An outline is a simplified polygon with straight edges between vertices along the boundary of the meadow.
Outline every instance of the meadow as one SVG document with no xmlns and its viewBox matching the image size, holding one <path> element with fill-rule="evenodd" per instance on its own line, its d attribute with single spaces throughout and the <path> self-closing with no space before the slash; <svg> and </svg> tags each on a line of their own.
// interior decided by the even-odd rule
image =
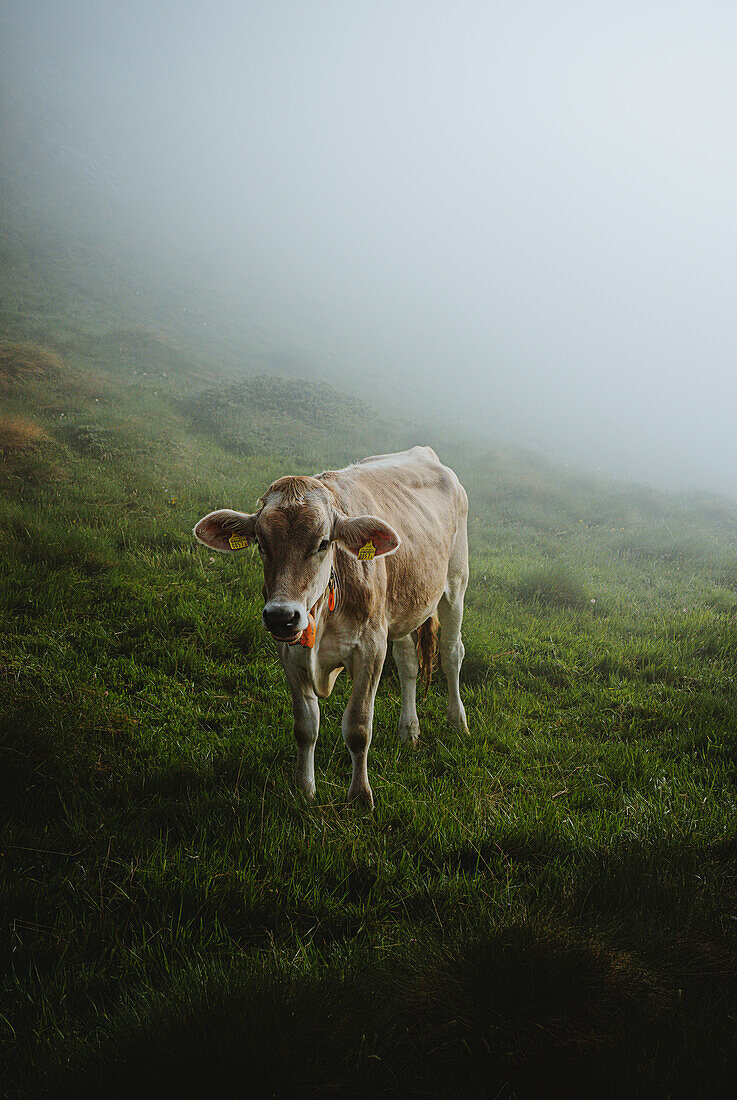
<svg viewBox="0 0 737 1100">
<path fill-rule="evenodd" d="M 735 840 L 737 661 L 737 504 L 705 494 L 675 495 L 588 479 L 506 446 L 482 447 L 400 419 L 326 385 L 250 372 L 227 379 L 152 332 L 65 326 L 47 321 L 25 335 L 19 322 L 0 347 L 0 454 L 1 910 L 0 1039 L 7 1096 L 556 1096 L 732 1096 L 737 1065 L 737 851 Z M 399 683 L 389 661 L 380 686 L 369 766 L 377 807 L 367 818 L 345 804 L 350 761 L 339 734 L 346 679 L 325 704 L 316 756 L 317 798 L 311 805 L 294 791 L 290 705 L 273 644 L 260 625 L 260 562 L 251 552 L 221 558 L 195 543 L 190 532 L 199 516 L 220 505 L 249 509 L 274 477 L 315 471 L 416 443 L 430 443 L 463 480 L 470 498 L 471 576 L 464 627 L 467 654 L 461 680 L 471 737 L 462 739 L 444 726 L 445 686 L 440 671 L 420 707 L 421 745 L 415 753 L 398 743 Z"/>
</svg>

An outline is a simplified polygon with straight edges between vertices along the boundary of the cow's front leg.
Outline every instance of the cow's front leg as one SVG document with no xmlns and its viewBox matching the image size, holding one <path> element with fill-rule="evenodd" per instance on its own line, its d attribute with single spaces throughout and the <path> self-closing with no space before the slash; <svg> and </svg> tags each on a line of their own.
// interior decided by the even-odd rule
<svg viewBox="0 0 737 1100">
<path fill-rule="evenodd" d="M 292 692 L 292 703 L 294 722 L 294 733 L 297 749 L 297 761 L 295 779 L 297 785 L 307 797 L 313 798 L 315 794 L 314 752 L 319 730 L 320 713 L 318 700 L 314 692 L 304 693 Z"/>
<path fill-rule="evenodd" d="M 319 731 L 320 715 L 319 703 L 315 693 L 297 668 L 292 667 L 287 658 L 282 661 L 291 691 L 294 726 L 294 736 L 297 748 L 297 762 L 295 780 L 298 787 L 308 798 L 313 798 L 315 794 L 314 753 Z"/>
<path fill-rule="evenodd" d="M 355 653 L 349 670 L 353 678 L 353 689 L 342 720 L 343 737 L 352 759 L 352 779 L 348 794 L 349 801 L 354 801 L 369 809 L 373 808 L 374 801 L 368 778 L 367 759 L 372 733 L 374 701 L 385 657 L 387 641 L 385 636 L 372 638 L 367 645 L 362 645 L 361 650 Z"/>
</svg>

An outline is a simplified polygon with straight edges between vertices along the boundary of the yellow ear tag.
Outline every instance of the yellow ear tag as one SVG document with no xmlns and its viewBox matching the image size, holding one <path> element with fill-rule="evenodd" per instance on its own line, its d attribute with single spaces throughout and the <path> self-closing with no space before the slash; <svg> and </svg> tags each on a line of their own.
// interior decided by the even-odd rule
<svg viewBox="0 0 737 1100">
<path fill-rule="evenodd" d="M 370 538 L 367 543 L 359 549 L 358 558 L 360 560 L 370 561 L 374 559 L 376 551 L 376 548 Z"/>
<path fill-rule="evenodd" d="M 233 536 L 228 539 L 231 549 L 235 550 L 244 548 L 249 545 L 249 539 L 242 536 Z"/>
</svg>

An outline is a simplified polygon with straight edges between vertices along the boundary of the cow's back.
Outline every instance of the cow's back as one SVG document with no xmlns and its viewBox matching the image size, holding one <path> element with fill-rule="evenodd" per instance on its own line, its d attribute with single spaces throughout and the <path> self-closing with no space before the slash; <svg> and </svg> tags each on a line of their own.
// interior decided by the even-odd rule
<svg viewBox="0 0 737 1100">
<path fill-rule="evenodd" d="M 417 447 L 404 452 L 370 457 L 342 470 L 326 472 L 319 477 L 334 494 L 338 507 L 347 515 L 376 514 L 396 529 L 402 541 L 394 554 L 376 561 L 375 565 L 386 570 L 385 596 L 391 635 L 399 636 L 416 627 L 435 606 L 445 586 L 450 556 L 460 527 L 465 528 L 468 506 L 466 494 L 454 472 L 443 465 L 431 447 Z"/>
</svg>

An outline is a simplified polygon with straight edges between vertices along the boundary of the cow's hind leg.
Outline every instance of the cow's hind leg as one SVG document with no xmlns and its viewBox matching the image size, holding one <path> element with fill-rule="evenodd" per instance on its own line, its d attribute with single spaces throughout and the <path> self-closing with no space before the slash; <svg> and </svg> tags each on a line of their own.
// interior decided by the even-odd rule
<svg viewBox="0 0 737 1100">
<path fill-rule="evenodd" d="M 453 599 L 444 594 L 438 605 L 438 616 L 440 624 L 440 651 L 441 665 L 447 681 L 448 693 L 447 720 L 459 732 L 468 733 L 465 709 L 460 696 L 459 683 L 459 675 L 465 651 L 461 637 L 461 625 L 463 613 L 463 593 Z"/>
<path fill-rule="evenodd" d="M 416 709 L 416 684 L 419 671 L 419 665 L 414 638 L 410 635 L 393 642 L 392 652 L 400 679 L 402 706 L 398 729 L 399 739 L 416 747 L 419 737 L 419 722 Z"/>
<path fill-rule="evenodd" d="M 437 612 L 440 625 L 440 649 L 441 665 L 447 681 L 449 694 L 447 710 L 448 722 L 461 733 L 468 733 L 466 714 L 460 695 L 459 684 L 459 675 L 465 652 L 461 636 L 465 592 L 468 581 L 468 554 L 465 522 L 459 527 L 450 560 L 445 590 L 439 602 Z"/>
</svg>

